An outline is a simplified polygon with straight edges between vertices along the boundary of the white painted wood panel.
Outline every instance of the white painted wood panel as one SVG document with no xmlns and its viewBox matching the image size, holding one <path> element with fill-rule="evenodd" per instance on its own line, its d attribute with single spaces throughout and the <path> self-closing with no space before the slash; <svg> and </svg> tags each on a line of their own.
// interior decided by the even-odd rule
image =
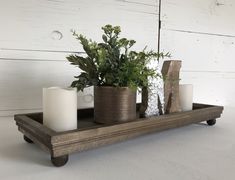
<svg viewBox="0 0 235 180">
<path fill-rule="evenodd" d="M 234 86 L 235 82 L 235 73 L 225 73 L 203 72 L 181 72 L 181 79 L 180 83 L 187 84 L 193 84 L 194 86 L 194 102 L 207 103 L 211 104 L 222 105 L 228 107 L 235 107 L 235 101 L 233 97 L 234 93 L 235 95 L 235 90 Z"/>
<path fill-rule="evenodd" d="M 192 1 L 182 0 L 167 0 L 162 2 L 162 16 L 163 24 L 161 42 L 161 48 L 169 50 L 172 54 L 174 59 L 179 59 L 183 62 L 182 66 L 181 83 L 189 83 L 194 85 L 194 101 L 197 102 L 223 105 L 227 107 L 234 107 L 235 99 L 232 98 L 235 92 L 235 63 L 233 59 L 235 58 L 235 48 L 234 44 L 235 40 L 234 36 L 235 28 L 234 22 L 235 10 L 235 1 L 229 0 L 196 0 Z"/>
<path fill-rule="evenodd" d="M 68 52 L 59 51 L 53 52 L 45 50 L 41 51 L 41 50 L 39 51 L 27 49 L 28 50 L 6 49 L 1 49 L 0 52 L 0 60 L 5 61 L 10 60 L 14 60 L 21 61 L 19 60 L 28 61 L 66 61 L 66 57 L 70 54 L 77 53 L 79 52 L 72 52 L 74 51 Z M 81 52 L 79 54 L 81 55 L 85 53 Z"/>
<path fill-rule="evenodd" d="M 157 36 L 156 31 L 157 23 L 157 1 L 140 1 L 104 0 L 95 1 L 91 0 L 63 0 L 59 1 L 39 0 L 22 0 L 18 1 L 12 0 L 5 1 L 1 0 L 0 5 L 1 9 L 0 14 L 1 29 L 0 40 L 0 48 L 28 49 L 66 51 L 83 51 L 76 41 L 71 35 L 70 29 L 75 29 L 80 33 L 82 33 L 96 40 L 100 40 L 100 27 L 108 23 L 119 25 L 123 28 L 123 34 L 138 41 L 137 47 L 141 48 L 147 44 L 152 48 L 156 48 L 156 41 L 152 41 L 152 38 Z"/>
<path fill-rule="evenodd" d="M 55 62 L 47 61 L 49 62 L 31 61 L 10 61 L 4 62 L 0 61 L 0 99 L 0 113 L 6 114 L 10 111 L 31 110 L 37 110 L 41 109 L 42 105 L 42 88 L 44 87 L 57 86 L 68 87 L 73 79 L 73 76 L 80 73 L 79 69 L 72 66 L 67 62 Z M 93 104 L 93 88 L 88 88 L 83 91 L 78 93 L 78 108 L 91 107 Z"/>
<path fill-rule="evenodd" d="M 100 27 L 108 23 L 121 26 L 123 31 L 122 35 L 137 40 L 136 49 L 142 49 L 146 44 L 151 49 L 157 49 L 158 5 L 158 0 L 101 0 L 97 1 L 89 0 L 18 0 L 20 1 L 10 0 L 6 1 L 0 0 L 0 22 L 1 26 L 0 35 L 0 116 L 12 115 L 16 113 L 32 112 L 41 110 L 41 105 L 42 88 L 50 86 L 69 86 L 74 76 L 78 74 L 79 70 L 70 65 L 66 60 L 66 56 L 70 53 L 83 51 L 77 40 L 75 40 L 70 31 L 72 28 L 95 40 L 101 40 L 100 36 L 101 32 Z M 79 94 L 78 100 L 79 102 L 79 108 L 89 107 L 93 105 L 92 96 L 92 87 Z"/>
<path fill-rule="evenodd" d="M 235 36 L 235 26 L 234 22 L 235 10 L 235 0 L 192 0 L 194 1 L 186 0 L 164 0 L 162 3 L 162 21 L 163 19 L 162 28 L 165 29 L 178 30 L 198 32 L 204 33 L 215 34 L 226 36 Z"/>
<path fill-rule="evenodd" d="M 209 35 L 201 34 L 195 34 L 183 32 L 179 32 L 173 31 L 163 30 L 161 34 L 161 45 L 164 50 L 170 51 L 172 55 L 172 59 L 181 59 L 183 62 L 182 66 L 182 70 L 187 71 L 200 71 L 221 72 L 235 72 L 234 60 L 235 56 L 235 38 L 220 36 Z"/>
<path fill-rule="evenodd" d="M 81 72 L 79 69 L 71 65 L 67 62 L 61 61 L 62 62 L 46 61 L 34 61 L 36 60 L 28 61 L 12 61 L 0 61 L 0 100 L 0 116 L 5 116 L 10 115 L 13 113 L 32 112 L 37 111 L 41 111 L 42 107 L 42 88 L 45 87 L 57 86 L 62 87 L 68 87 L 73 80 L 73 76 L 77 75 Z M 82 92 L 78 92 L 78 108 L 81 109 L 82 108 L 93 107 L 93 87 L 88 87 Z M 140 95 L 138 95 L 137 102 L 140 102 Z"/>
</svg>

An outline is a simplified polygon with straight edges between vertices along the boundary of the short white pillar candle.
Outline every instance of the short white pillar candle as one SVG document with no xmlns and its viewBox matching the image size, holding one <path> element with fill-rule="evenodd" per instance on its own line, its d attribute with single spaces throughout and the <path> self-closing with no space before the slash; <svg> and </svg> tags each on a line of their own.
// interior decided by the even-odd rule
<svg viewBox="0 0 235 180">
<path fill-rule="evenodd" d="M 77 92 L 75 88 L 65 88 L 55 87 L 51 87 L 49 88 L 43 88 L 43 124 L 49 128 L 50 128 L 58 132 L 71 130 L 76 129 L 77 129 Z"/>
<path fill-rule="evenodd" d="M 193 85 L 191 84 L 180 84 L 179 86 L 179 90 L 180 102 L 182 111 L 187 111 L 192 110 L 193 104 Z"/>
</svg>

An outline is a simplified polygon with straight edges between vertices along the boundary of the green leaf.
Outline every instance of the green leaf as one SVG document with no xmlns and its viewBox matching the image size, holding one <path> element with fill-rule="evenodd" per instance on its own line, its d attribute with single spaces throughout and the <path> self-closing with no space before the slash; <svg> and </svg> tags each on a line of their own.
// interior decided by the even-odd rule
<svg viewBox="0 0 235 180">
<path fill-rule="evenodd" d="M 76 87 L 78 83 L 77 79 L 76 81 L 73 81 L 70 86 L 72 87 Z"/>
<path fill-rule="evenodd" d="M 107 43 L 108 39 L 107 41 L 107 36 L 106 35 L 102 35 L 102 37 L 103 41 Z"/>
</svg>

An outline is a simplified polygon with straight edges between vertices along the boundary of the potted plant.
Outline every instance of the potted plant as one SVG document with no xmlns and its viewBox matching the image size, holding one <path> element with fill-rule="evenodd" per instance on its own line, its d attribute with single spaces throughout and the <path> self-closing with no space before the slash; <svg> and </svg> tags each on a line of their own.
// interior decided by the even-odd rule
<svg viewBox="0 0 235 180">
<path fill-rule="evenodd" d="M 83 91 L 83 89 L 90 86 L 94 86 L 94 117 L 96 122 L 101 123 L 110 123 L 116 121 L 125 121 L 134 120 L 136 117 L 136 92 L 138 87 L 139 89 L 149 86 L 147 79 L 150 77 L 158 76 L 155 69 L 148 66 L 149 61 L 154 58 L 164 57 L 169 54 L 158 53 L 151 51 L 146 52 L 146 48 L 139 52 L 134 51 L 129 49 L 137 42 L 134 40 L 129 40 L 126 38 L 121 38 L 119 37 L 121 30 L 119 26 L 105 25 L 102 29 L 104 33 L 102 36 L 103 42 L 99 43 L 86 38 L 86 37 L 73 31 L 73 35 L 79 40 L 87 56 L 80 56 L 76 54 L 69 55 L 67 58 L 70 63 L 78 67 L 82 71 L 79 76 L 75 76 L 76 80 L 72 82 L 71 86 L 76 87 L 78 91 Z"/>
</svg>

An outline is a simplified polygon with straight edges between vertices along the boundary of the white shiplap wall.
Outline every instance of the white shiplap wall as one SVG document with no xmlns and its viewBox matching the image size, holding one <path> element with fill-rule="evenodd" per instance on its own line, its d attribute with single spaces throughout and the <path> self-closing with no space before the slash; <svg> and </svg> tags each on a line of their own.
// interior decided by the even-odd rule
<svg viewBox="0 0 235 180">
<path fill-rule="evenodd" d="M 35 111 L 40 111 L 41 105 L 42 87 L 55 86 L 69 86 L 74 76 L 79 73 L 77 69 L 70 65 L 65 58 L 70 52 L 81 52 L 82 49 L 78 42 L 72 37 L 70 30 L 75 29 L 80 33 L 82 33 L 91 38 L 99 41 L 101 32 L 100 27 L 106 24 L 120 25 L 123 31 L 122 35 L 137 40 L 136 49 L 142 49 L 146 44 L 151 49 L 157 49 L 158 7 L 158 0 L 101 0 L 97 1 L 91 0 L 9 0 L 0 0 L 0 103 L 0 116 L 13 115 L 11 114 Z M 90 94 L 92 93 L 92 89 L 88 89 L 83 94 L 79 93 L 79 106 L 84 107 L 92 105 Z"/>
<path fill-rule="evenodd" d="M 234 19 L 235 15 L 235 0 L 195 0 L 191 1 L 187 0 L 162 0 L 162 12 L 161 16 L 162 20 L 162 25 L 161 48 L 169 50 L 172 54 L 174 59 L 179 59 L 183 60 L 181 78 L 181 83 L 192 83 L 194 86 L 194 101 L 198 102 L 224 105 L 227 107 L 235 107 L 235 100 L 233 96 L 235 92 L 235 23 Z"/>
<path fill-rule="evenodd" d="M 70 30 L 74 29 L 96 40 L 100 40 L 101 26 L 108 23 L 121 26 L 123 30 L 123 35 L 137 40 L 136 48 L 140 49 L 146 45 L 150 48 L 157 49 L 158 0 L 58 0 L 0 0 L 0 94 L 0 116 L 40 110 L 41 106 L 41 88 L 49 86 L 68 86 L 78 71 L 66 62 L 65 56 L 72 52 L 82 52 L 81 46 L 71 35 Z M 235 2 L 231 0 L 162 0 L 162 11 L 161 16 L 162 20 L 161 49 L 172 53 L 174 59 L 181 59 L 183 63 L 181 77 L 181 83 L 194 83 L 194 100 L 197 102 L 217 104 L 234 107 L 235 101 L 232 97 L 235 92 L 235 65 L 234 61 L 235 55 L 235 26 L 234 22 L 235 12 Z M 91 88 L 79 95 L 80 107 L 89 106 L 93 103 L 89 103 Z"/>
</svg>

